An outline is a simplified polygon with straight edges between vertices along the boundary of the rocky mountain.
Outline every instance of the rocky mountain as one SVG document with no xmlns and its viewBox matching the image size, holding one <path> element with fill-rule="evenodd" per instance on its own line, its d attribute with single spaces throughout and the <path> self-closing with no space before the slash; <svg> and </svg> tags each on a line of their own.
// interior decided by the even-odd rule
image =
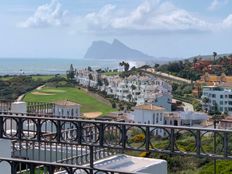
<svg viewBox="0 0 232 174">
<path fill-rule="evenodd" d="M 87 51 L 84 57 L 84 58 L 95 59 L 110 59 L 129 60 L 150 60 L 154 58 L 140 51 L 130 48 L 118 40 L 116 39 L 114 39 L 112 43 L 110 43 L 103 41 L 94 41 Z"/>
</svg>

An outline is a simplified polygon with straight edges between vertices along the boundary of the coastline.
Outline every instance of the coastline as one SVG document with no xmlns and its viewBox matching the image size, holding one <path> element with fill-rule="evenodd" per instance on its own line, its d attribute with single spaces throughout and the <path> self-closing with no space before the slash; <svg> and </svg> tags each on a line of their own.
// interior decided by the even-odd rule
<svg viewBox="0 0 232 174">
<path fill-rule="evenodd" d="M 87 68 L 89 66 L 93 68 L 94 69 L 100 69 L 98 68 L 105 69 L 109 68 L 112 69 L 120 69 L 119 62 L 123 60 L 117 60 L 107 59 L 103 60 L 95 59 L 67 59 L 41 58 L 30 58 L 32 59 L 26 58 L 0 58 L 0 76 L 13 75 L 49 75 L 62 74 L 66 74 L 66 72 L 69 68 L 72 63 L 77 69 Z M 125 60 L 129 63 L 131 67 L 136 66 L 136 67 L 141 65 L 145 63 L 143 61 Z"/>
</svg>

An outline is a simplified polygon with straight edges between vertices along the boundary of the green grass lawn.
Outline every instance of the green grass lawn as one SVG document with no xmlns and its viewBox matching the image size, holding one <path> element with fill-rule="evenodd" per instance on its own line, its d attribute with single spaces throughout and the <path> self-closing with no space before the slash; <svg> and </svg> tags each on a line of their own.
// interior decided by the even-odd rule
<svg viewBox="0 0 232 174">
<path fill-rule="evenodd" d="M 77 88 L 68 87 L 50 88 L 46 87 L 40 90 L 35 90 L 30 93 L 29 93 L 24 97 L 24 101 L 39 102 L 51 102 L 63 100 L 67 100 L 75 102 L 80 104 L 81 106 L 81 112 L 101 112 L 104 114 L 114 111 L 115 111 L 112 107 L 104 103 L 99 99 L 97 99 L 91 96 L 85 91 L 81 90 Z M 34 92 L 39 92 L 44 93 L 50 95 L 36 95 L 32 93 Z"/>
</svg>

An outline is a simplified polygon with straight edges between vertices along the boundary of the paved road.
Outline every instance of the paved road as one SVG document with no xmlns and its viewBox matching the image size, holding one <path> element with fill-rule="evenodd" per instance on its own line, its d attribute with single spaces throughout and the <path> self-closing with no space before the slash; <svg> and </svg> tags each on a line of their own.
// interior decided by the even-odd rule
<svg viewBox="0 0 232 174">
<path fill-rule="evenodd" d="M 23 94 L 19 96 L 16 100 L 17 102 L 22 101 L 25 95 L 26 94 Z M 38 90 L 42 89 L 45 85 L 42 85 L 38 87 L 35 89 Z"/>
<path fill-rule="evenodd" d="M 168 78 L 170 78 L 174 80 L 179 81 L 186 83 L 191 84 L 191 80 L 189 80 L 175 76 L 167 74 L 167 73 L 158 72 L 154 72 L 154 74 Z"/>
</svg>

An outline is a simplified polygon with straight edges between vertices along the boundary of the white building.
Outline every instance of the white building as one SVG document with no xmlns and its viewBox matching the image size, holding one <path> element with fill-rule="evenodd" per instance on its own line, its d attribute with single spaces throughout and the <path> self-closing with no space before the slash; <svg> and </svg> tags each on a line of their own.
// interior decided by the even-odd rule
<svg viewBox="0 0 232 174">
<path fill-rule="evenodd" d="M 218 111 L 223 112 L 227 112 L 228 114 L 232 114 L 232 89 L 227 88 L 223 87 L 213 86 L 205 86 L 207 87 L 203 87 L 202 97 L 202 104 L 203 110 L 208 111 L 214 111 L 216 107 Z"/>
<path fill-rule="evenodd" d="M 180 126 L 198 126 L 200 125 L 209 119 L 208 115 L 204 113 L 198 112 L 189 111 L 185 111 L 183 112 L 165 112 L 164 115 L 164 123 L 165 125 Z"/>
<path fill-rule="evenodd" d="M 139 105 L 135 107 L 134 108 L 134 112 L 132 113 L 132 117 L 131 119 L 135 121 L 133 122 L 144 124 L 156 124 L 163 125 L 164 123 L 164 115 L 165 109 L 161 107 L 152 105 L 153 104 L 148 104 L 146 105 Z M 164 130 L 162 129 L 157 129 L 155 133 L 155 134 L 160 136 L 164 136 Z"/>
<path fill-rule="evenodd" d="M 79 70 L 76 72 L 76 76 L 75 77 L 77 82 L 82 85 L 86 87 L 88 87 L 97 88 L 98 82 L 99 77 L 100 79 L 100 74 L 98 72 L 94 71 L 90 71 L 87 69 L 81 69 L 83 70 Z"/>
<path fill-rule="evenodd" d="M 64 100 L 66 101 L 60 101 L 53 103 L 55 104 L 54 111 L 54 115 L 57 116 L 69 118 L 79 118 L 80 116 L 80 105 L 76 103 L 70 101 Z"/>
</svg>

